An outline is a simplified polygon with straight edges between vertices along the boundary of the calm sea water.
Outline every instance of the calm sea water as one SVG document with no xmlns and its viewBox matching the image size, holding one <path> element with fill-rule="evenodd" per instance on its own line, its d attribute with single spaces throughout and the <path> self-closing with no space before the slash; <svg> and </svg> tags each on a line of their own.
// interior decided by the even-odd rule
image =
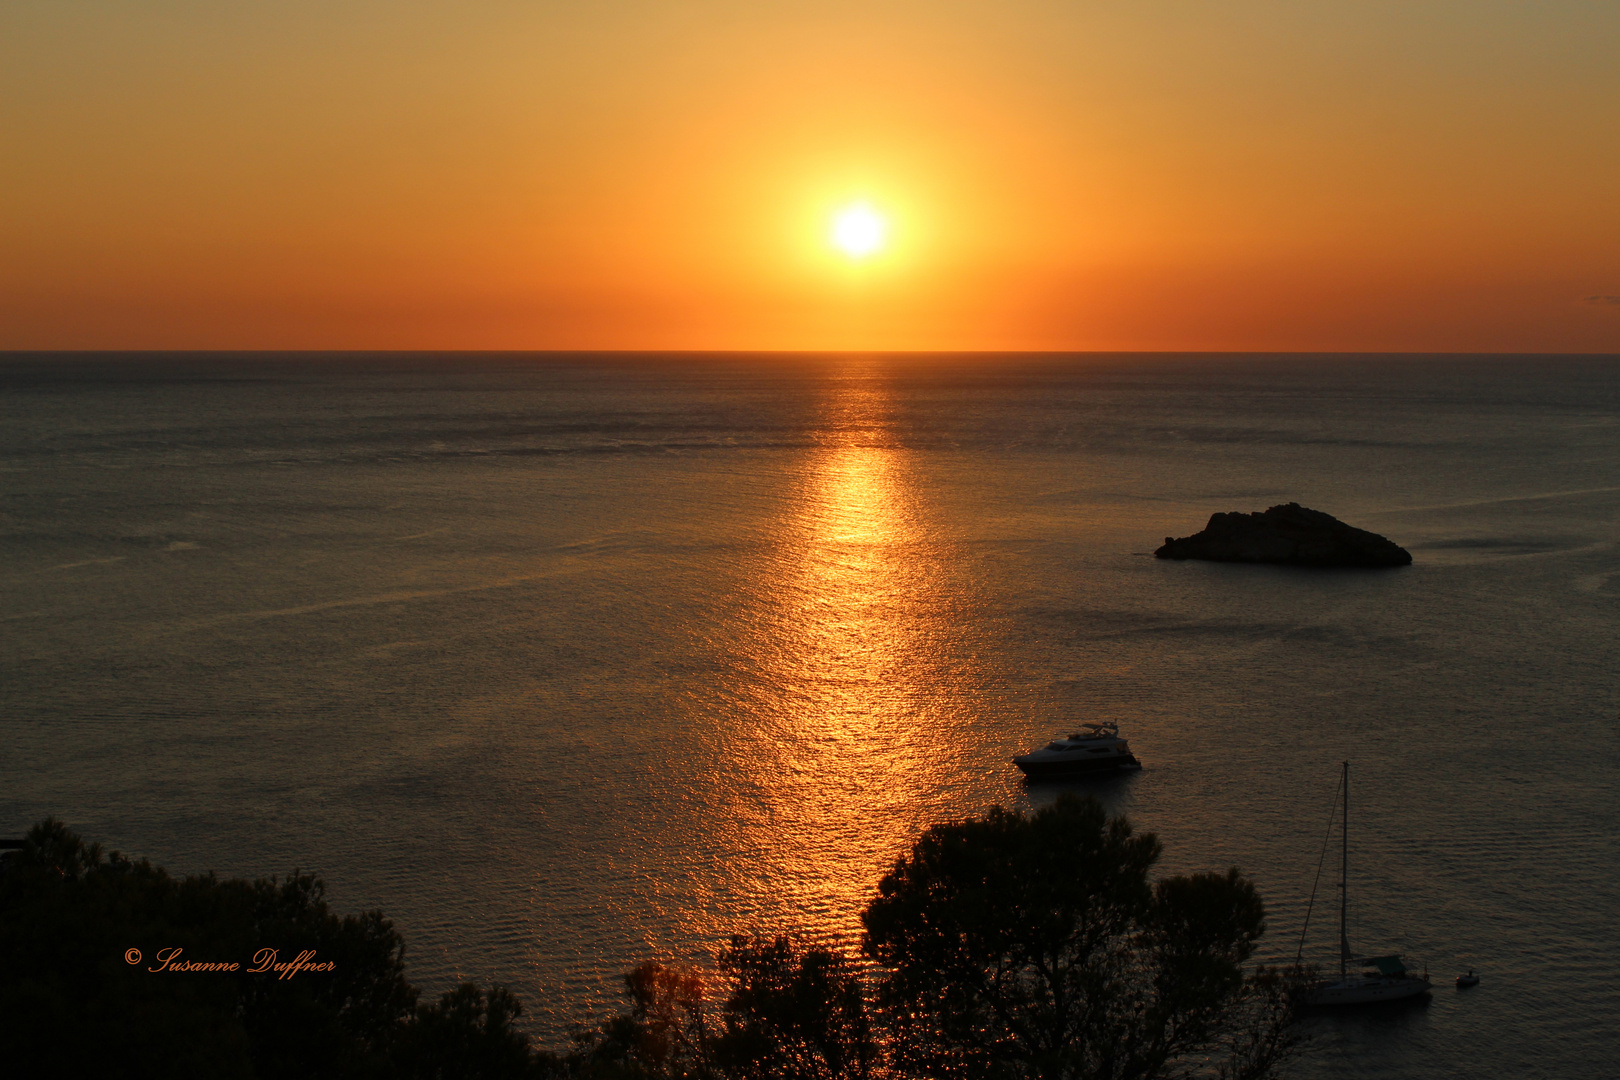
<svg viewBox="0 0 1620 1080">
<path fill-rule="evenodd" d="M 854 940 L 860 909 L 886 866 L 931 821 L 1053 800 L 1062 787 L 1026 787 L 1007 758 L 1084 720 L 1116 719 L 1147 767 L 1131 778 L 1081 786 L 1165 841 L 1165 872 L 1242 866 L 1268 897 L 1271 955 L 1292 957 L 1341 761 L 1352 761 L 1352 945 L 1425 962 L 1440 984 L 1426 1001 L 1319 1019 L 1303 1077 L 1594 1077 L 1614 1074 L 1620 973 L 1620 359 L 1529 357 L 15 356 L 0 359 L 0 655 L 4 707 L 0 827 L 13 836 L 45 815 L 174 871 L 254 876 L 316 868 L 340 910 L 381 906 L 407 935 L 412 979 L 435 991 L 462 977 L 513 985 L 541 1036 L 614 1006 L 616 974 L 645 957 L 703 961 L 731 931 L 795 928 L 815 938 Z M 1256 510 L 1291 499 L 1392 537 L 1416 556 L 1409 570 L 1345 572 L 1158 562 L 1147 553 L 1221 510 Z M 1319 910 L 1307 958 L 1332 957 L 1333 912 Z M 1449 977 L 1471 966 L 1483 985 L 1457 993 Z"/>
</svg>

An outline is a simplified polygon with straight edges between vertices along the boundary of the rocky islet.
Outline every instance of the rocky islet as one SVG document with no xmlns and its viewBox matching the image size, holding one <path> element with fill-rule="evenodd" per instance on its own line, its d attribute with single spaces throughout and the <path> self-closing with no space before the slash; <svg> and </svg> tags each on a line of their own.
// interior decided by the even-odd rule
<svg viewBox="0 0 1620 1080">
<path fill-rule="evenodd" d="M 1256 513 L 1214 513 L 1203 531 L 1181 539 L 1168 537 L 1154 555 L 1161 559 L 1277 564 L 1320 567 L 1391 567 L 1411 565 L 1411 553 L 1383 536 L 1347 524 L 1326 513 L 1288 502 Z"/>
</svg>

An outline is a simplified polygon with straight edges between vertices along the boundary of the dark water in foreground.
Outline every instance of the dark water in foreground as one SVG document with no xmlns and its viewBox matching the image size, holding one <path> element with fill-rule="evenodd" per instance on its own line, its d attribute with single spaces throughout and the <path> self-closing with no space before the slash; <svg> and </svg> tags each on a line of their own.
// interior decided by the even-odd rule
<svg viewBox="0 0 1620 1080">
<path fill-rule="evenodd" d="M 1085 719 L 1116 719 L 1147 767 L 1135 777 L 1086 787 L 1166 841 L 1166 872 L 1242 865 L 1269 899 L 1272 951 L 1291 956 L 1341 760 L 1352 761 L 1352 944 L 1407 953 L 1444 981 L 1427 1002 L 1321 1020 L 1304 1077 L 1610 1076 L 1620 1018 L 1620 796 L 1620 360 L 1561 358 L 164 357 L 47 359 L 0 358 L 0 676 L 4 679 L 0 827 L 14 835 L 44 815 L 175 871 L 257 876 L 304 866 L 326 874 L 339 909 L 382 906 L 408 937 L 412 979 L 435 991 L 459 976 L 511 983 L 545 1036 L 611 999 L 615 974 L 644 957 L 704 959 L 730 930 L 796 927 L 820 937 L 853 937 L 859 909 L 886 865 L 929 821 L 1053 799 L 1058 788 L 1025 788 L 1007 758 Z M 1406 571 L 1328 572 L 1158 562 L 1145 553 L 1221 510 L 1253 510 L 1292 499 L 1390 536 L 1416 555 Z M 1485 982 L 1459 994 L 1448 979 L 1470 966 Z M 1308 950 L 1319 959 L 1333 950 L 1331 917 Z"/>
</svg>

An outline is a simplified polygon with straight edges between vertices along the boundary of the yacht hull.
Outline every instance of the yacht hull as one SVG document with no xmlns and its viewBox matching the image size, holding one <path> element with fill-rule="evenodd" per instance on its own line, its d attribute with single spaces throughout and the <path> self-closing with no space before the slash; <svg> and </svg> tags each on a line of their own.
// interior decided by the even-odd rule
<svg viewBox="0 0 1620 1080">
<path fill-rule="evenodd" d="M 1104 759 L 1093 758 L 1074 760 L 1074 755 L 1053 755 L 1059 760 L 1041 760 L 1032 755 L 1013 759 L 1014 764 L 1029 778 L 1049 778 L 1086 775 L 1103 775 L 1141 770 L 1141 765 L 1134 755 L 1111 756 Z"/>
</svg>

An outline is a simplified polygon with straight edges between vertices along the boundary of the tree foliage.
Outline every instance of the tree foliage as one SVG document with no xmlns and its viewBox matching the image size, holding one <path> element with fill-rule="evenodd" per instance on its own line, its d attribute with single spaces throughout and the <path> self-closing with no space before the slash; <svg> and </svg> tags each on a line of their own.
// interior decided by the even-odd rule
<svg viewBox="0 0 1620 1080">
<path fill-rule="evenodd" d="M 881 882 L 864 916 L 866 962 L 788 937 L 732 937 L 708 973 L 648 961 L 624 975 L 627 1011 L 577 1036 L 570 1052 L 538 1053 L 518 1025 L 523 1006 L 508 990 L 465 984 L 425 1004 L 405 977 L 403 940 L 379 911 L 339 917 L 328 909 L 321 880 L 309 873 L 255 881 L 182 877 L 85 843 L 54 819 L 34 827 L 23 850 L 0 863 L 0 1047 L 7 1065 L 36 1076 L 400 1078 L 404 1080 L 879 1080 L 904 1077 L 990 1080 L 1148 1080 L 1204 1075 L 1222 1080 L 1258 1080 L 1273 1073 L 1292 1047 L 1292 983 L 1279 972 L 1243 970 L 1265 925 L 1260 897 L 1236 870 L 1150 881 L 1160 843 L 1088 801 L 1064 800 L 1029 817 L 1002 810 L 929 829 Z M 245 960 L 268 946 L 287 961 L 306 951 L 334 969 L 280 979 L 275 972 L 151 972 L 164 948 L 193 960 Z"/>
<path fill-rule="evenodd" d="M 1065 799 L 1028 817 L 997 808 L 981 819 L 934 826 L 879 884 L 878 894 L 864 914 L 865 951 L 886 970 L 879 992 L 890 1032 L 891 1065 L 902 1076 L 1128 1080 L 1189 1075 L 1215 1067 L 1236 1076 L 1257 1077 L 1272 1069 L 1287 1049 L 1288 1000 L 1270 973 L 1245 978 L 1243 968 L 1264 928 L 1264 908 L 1254 889 L 1236 870 L 1148 881 L 1161 849 L 1153 834 L 1136 834 L 1125 818 L 1109 818 L 1094 800 Z"/>
<path fill-rule="evenodd" d="M 583 1031 L 576 1036 L 577 1048 L 568 1063 L 579 1074 L 605 1080 L 657 1077 L 685 1080 L 708 1076 L 705 1060 L 706 1036 L 703 1014 L 703 989 L 701 979 L 691 971 L 647 961 L 624 975 L 624 983 L 632 1010 L 609 1021 L 599 1032 Z"/>
<path fill-rule="evenodd" d="M 517 1080 L 551 1074 L 555 1067 L 554 1060 L 531 1053 L 528 1036 L 512 1025 L 524 1010 L 518 998 L 500 985 L 486 993 L 473 983 L 465 983 L 446 993 L 434 1005 L 421 1005 L 397 1033 L 389 1055 L 399 1080 Z"/>
<path fill-rule="evenodd" d="M 723 1032 L 713 1043 L 712 1058 L 721 1074 L 734 1080 L 862 1080 L 872 1075 L 878 1056 L 860 978 L 846 957 L 824 949 L 801 950 L 786 936 L 767 941 L 737 935 L 718 958 L 719 968 L 733 987 L 724 1008 Z"/>
<path fill-rule="evenodd" d="M 786 935 L 772 939 L 735 936 L 716 958 L 717 971 L 728 991 L 715 1017 L 701 978 L 689 969 L 644 963 L 625 975 L 625 989 L 631 1008 L 594 1031 L 580 1032 L 576 1052 L 562 1064 L 572 1074 L 592 1080 L 866 1080 L 873 1075 L 880 1051 L 870 1024 L 862 981 L 848 958 L 826 949 L 804 947 Z"/>
<path fill-rule="evenodd" d="M 161 868 L 86 844 L 61 823 L 50 818 L 31 829 L 23 848 L 6 858 L 0 878 L 0 1043 L 8 1064 L 31 1076 L 209 1078 L 288 1076 L 315 1078 L 537 1076 L 548 1062 L 529 1053 L 527 1039 L 509 1025 L 521 1008 L 507 991 L 462 987 L 433 1006 L 417 1006 L 418 993 L 404 977 L 404 942 L 381 912 L 342 916 L 330 912 L 319 877 L 296 872 L 284 880 L 222 880 L 210 875 L 174 878 Z M 281 977 L 273 970 L 251 974 L 255 956 L 269 947 L 283 964 L 308 951 L 332 969 Z M 238 972 L 153 970 L 171 948 L 175 961 L 237 962 Z M 523 1060 L 525 1072 L 485 1065 Z"/>
<path fill-rule="evenodd" d="M 789 938 L 733 938 L 715 965 L 728 991 L 716 1018 L 695 975 L 646 964 L 626 980 L 633 1008 L 581 1042 L 592 1051 L 573 1060 L 580 1076 L 811 1080 L 906 1077 L 1030 1080 L 1150 1080 L 1197 1076 L 1255 1080 L 1274 1074 L 1293 1046 L 1294 985 L 1278 971 L 1243 969 L 1264 929 L 1264 908 L 1252 884 L 1235 870 L 1150 880 L 1161 844 L 1090 800 L 1064 800 L 1029 817 L 996 808 L 983 817 L 928 829 L 884 879 L 864 915 L 867 969 L 831 950 L 804 948 Z"/>
</svg>

